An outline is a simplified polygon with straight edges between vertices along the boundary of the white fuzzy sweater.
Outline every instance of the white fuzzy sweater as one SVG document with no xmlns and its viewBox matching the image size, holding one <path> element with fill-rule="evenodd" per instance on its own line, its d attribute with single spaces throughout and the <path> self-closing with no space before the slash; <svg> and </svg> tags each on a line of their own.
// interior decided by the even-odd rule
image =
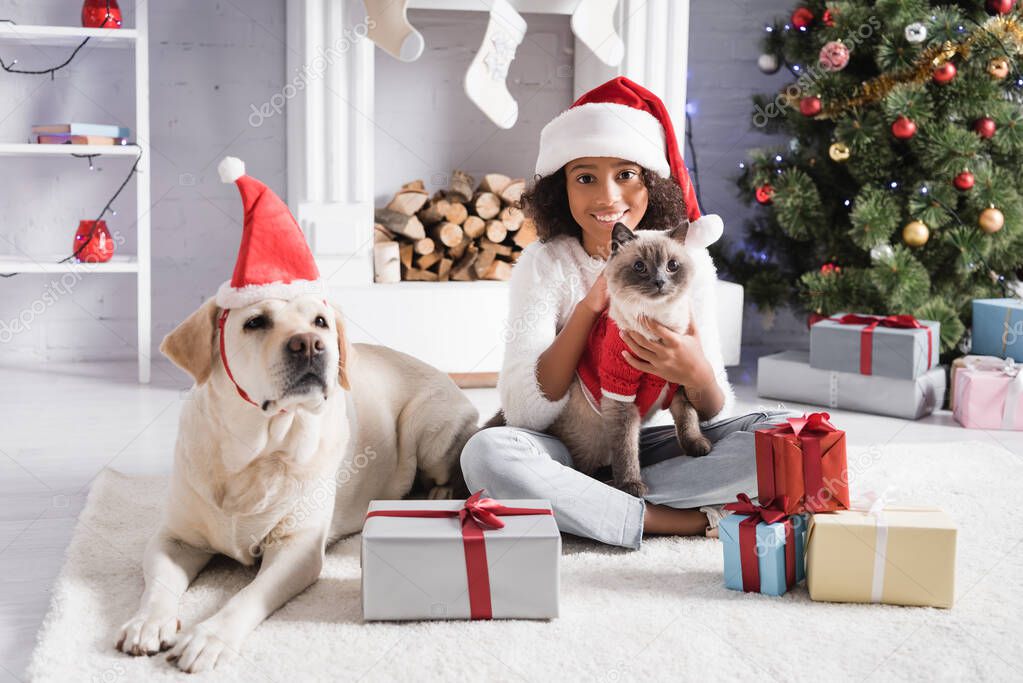
<svg viewBox="0 0 1023 683">
<path fill-rule="evenodd" d="M 505 351 L 502 371 L 499 376 L 498 387 L 505 418 L 509 425 L 542 431 L 552 424 L 567 403 L 568 394 L 556 401 L 550 401 L 542 393 L 536 380 L 536 367 L 539 356 L 548 348 L 567 321 L 576 303 L 584 297 L 604 267 L 606 261 L 589 256 L 577 238 L 561 235 L 545 243 L 535 242 L 525 248 L 514 267 L 510 285 L 509 317 L 504 330 Z M 690 249 L 696 270 L 691 291 L 695 324 L 699 332 L 703 349 L 725 397 L 723 410 L 710 421 L 730 416 L 736 398 L 725 371 L 719 341 L 716 304 L 716 270 L 706 248 Z"/>
</svg>

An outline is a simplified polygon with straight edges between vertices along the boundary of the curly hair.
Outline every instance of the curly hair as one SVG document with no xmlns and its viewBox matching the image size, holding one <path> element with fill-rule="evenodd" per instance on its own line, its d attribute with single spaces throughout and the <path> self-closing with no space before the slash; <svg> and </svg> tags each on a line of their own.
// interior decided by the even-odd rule
<svg viewBox="0 0 1023 683">
<path fill-rule="evenodd" d="M 539 240 L 544 243 L 559 235 L 571 235 L 581 240 L 581 229 L 572 216 L 568 199 L 566 173 L 563 167 L 554 173 L 546 176 L 537 176 L 532 187 L 521 198 L 523 210 L 535 223 Z M 680 187 L 673 177 L 664 178 L 644 168 L 641 175 L 648 192 L 648 206 L 636 230 L 667 230 L 683 223 L 687 215 L 685 200 Z"/>
</svg>

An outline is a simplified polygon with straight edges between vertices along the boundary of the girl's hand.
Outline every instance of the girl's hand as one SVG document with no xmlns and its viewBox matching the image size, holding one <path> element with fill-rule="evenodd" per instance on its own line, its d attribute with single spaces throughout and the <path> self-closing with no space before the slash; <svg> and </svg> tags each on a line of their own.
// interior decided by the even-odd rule
<svg viewBox="0 0 1023 683">
<path fill-rule="evenodd" d="M 714 383 L 714 372 L 703 352 L 698 332 L 691 315 L 689 327 L 684 333 L 680 334 L 645 316 L 641 316 L 640 321 L 660 341 L 652 341 L 640 334 L 630 331 L 623 332 L 623 339 L 631 352 L 623 352 L 623 357 L 628 364 L 637 369 L 661 377 L 669 382 L 689 387 L 703 387 Z"/>
<path fill-rule="evenodd" d="M 606 279 L 602 272 L 597 278 L 592 286 L 586 295 L 582 300 L 582 304 L 594 313 L 598 315 L 608 307 L 609 303 L 609 297 Z"/>
</svg>

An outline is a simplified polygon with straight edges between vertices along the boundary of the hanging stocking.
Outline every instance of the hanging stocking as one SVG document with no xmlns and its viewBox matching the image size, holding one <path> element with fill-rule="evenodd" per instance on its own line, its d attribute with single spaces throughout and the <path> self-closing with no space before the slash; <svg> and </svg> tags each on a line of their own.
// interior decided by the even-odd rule
<svg viewBox="0 0 1023 683">
<path fill-rule="evenodd" d="M 423 52 L 425 44 L 423 37 L 407 20 L 407 8 L 408 0 L 363 0 L 367 13 L 367 36 L 380 47 L 394 57 L 402 61 L 409 62 L 417 60 Z"/>
<path fill-rule="evenodd" d="M 465 76 L 464 85 L 468 97 L 500 128 L 511 128 L 517 120 L 518 105 L 507 89 L 505 79 L 517 47 L 521 43 L 526 31 L 526 22 L 506 0 L 494 0 L 491 10 L 488 27 L 480 48 Z"/>
<path fill-rule="evenodd" d="M 582 42 L 602 61 L 609 66 L 619 66 L 624 55 L 624 44 L 614 28 L 613 17 L 619 0 L 581 0 L 571 19 L 571 27 L 575 36 Z"/>
</svg>

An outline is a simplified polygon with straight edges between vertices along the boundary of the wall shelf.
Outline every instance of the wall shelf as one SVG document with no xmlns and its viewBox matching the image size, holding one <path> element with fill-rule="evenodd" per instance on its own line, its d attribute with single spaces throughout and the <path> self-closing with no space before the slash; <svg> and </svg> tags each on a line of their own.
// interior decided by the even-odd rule
<svg viewBox="0 0 1023 683">
<path fill-rule="evenodd" d="M 106 29 L 58 26 L 27 25 L 0 23 L 0 44 L 22 44 L 41 47 L 75 47 L 86 38 L 90 38 L 89 45 L 108 48 L 131 48 L 141 35 L 138 29 Z"/>
<path fill-rule="evenodd" d="M 91 274 L 96 273 L 137 273 L 139 269 L 139 263 L 135 256 L 121 255 L 114 255 L 110 261 L 101 263 L 79 263 L 75 262 L 57 263 L 60 259 L 65 258 L 67 254 L 32 257 L 20 256 L 0 255 L 0 273 L 34 273 L 38 274 L 71 273 Z"/>
<path fill-rule="evenodd" d="M 53 144 L 18 143 L 0 143 L 0 156 L 18 156 L 61 157 L 75 155 L 92 155 L 134 157 L 138 156 L 139 148 L 134 145 L 99 145 Z"/>
</svg>

